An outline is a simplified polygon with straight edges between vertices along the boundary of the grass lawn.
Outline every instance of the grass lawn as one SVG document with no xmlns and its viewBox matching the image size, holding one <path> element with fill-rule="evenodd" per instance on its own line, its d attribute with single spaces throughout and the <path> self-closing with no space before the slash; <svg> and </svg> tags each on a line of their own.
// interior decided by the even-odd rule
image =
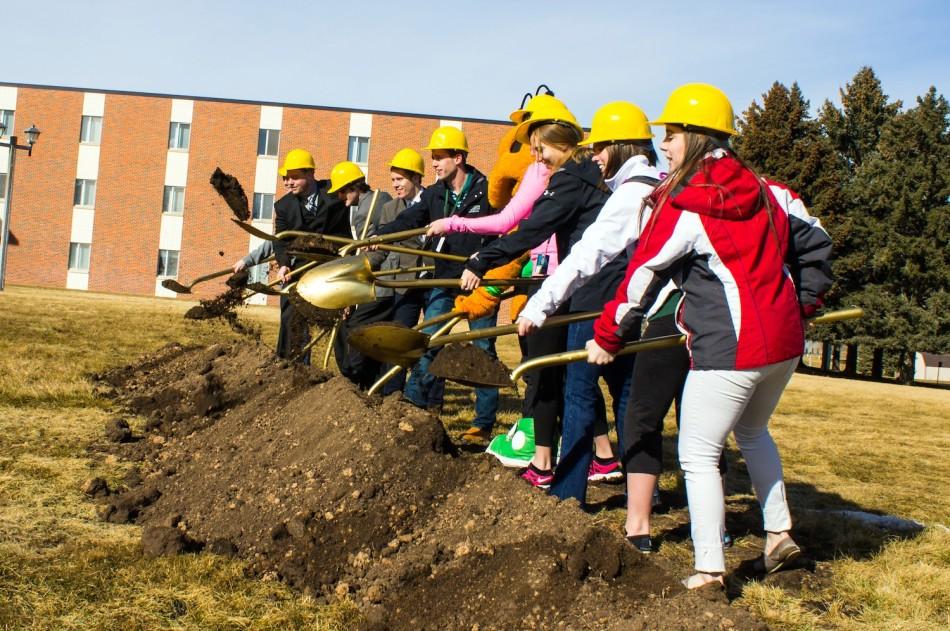
<svg viewBox="0 0 950 631">
<path fill-rule="evenodd" d="M 116 481 L 126 472 L 124 463 L 86 451 L 89 443 L 99 439 L 110 412 L 109 403 L 95 398 L 86 375 L 130 362 L 170 341 L 200 345 L 235 335 L 223 325 L 182 319 L 192 302 L 15 287 L 0 293 L 0 629 L 347 629 L 359 617 L 354 605 L 319 606 L 279 583 L 245 578 L 242 563 L 209 554 L 151 560 L 141 556 L 138 527 L 101 523 L 80 489 L 83 480 L 97 475 Z M 752 584 L 734 605 L 749 607 L 778 628 L 929 629 L 950 627 L 950 441 L 950 391 L 795 375 L 771 424 L 782 454 L 799 541 L 830 573 L 832 579 L 794 596 L 776 587 Z M 824 512 L 839 509 L 879 512 L 917 520 L 927 526 L 918 536 L 904 538 L 881 535 Z M 470 425 L 470 390 L 450 387 L 443 420 L 455 436 Z M 277 309 L 258 307 L 245 309 L 240 316 L 259 325 L 269 345 L 276 339 Z M 503 398 L 500 432 L 518 417 L 519 401 L 512 392 Z M 670 541 L 658 554 L 689 562 L 689 541 Z M 499 343 L 500 356 L 510 367 L 517 363 L 518 349 L 512 337 Z M 748 487 L 730 482 L 730 506 L 750 504 Z M 660 481 L 665 490 L 677 487 L 676 475 L 668 472 Z M 623 522 L 619 509 L 606 518 Z"/>
</svg>

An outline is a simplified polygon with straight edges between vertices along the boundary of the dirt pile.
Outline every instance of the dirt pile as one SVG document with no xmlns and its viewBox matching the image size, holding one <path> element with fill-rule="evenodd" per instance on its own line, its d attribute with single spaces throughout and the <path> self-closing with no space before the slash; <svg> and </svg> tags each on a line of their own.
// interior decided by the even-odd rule
<svg viewBox="0 0 950 631">
<path fill-rule="evenodd" d="M 239 221 L 245 221 L 250 218 L 250 214 L 248 204 L 248 199 L 244 190 L 237 178 L 224 172 L 217 166 L 210 179 L 210 183 L 215 190 L 220 194 Z"/>
<path fill-rule="evenodd" d="M 236 343 L 206 348 L 171 346 L 135 365 L 98 377 L 102 392 L 148 420 L 146 438 L 130 444 L 112 443 L 108 448 L 140 461 L 138 479 L 127 491 L 99 499 L 104 519 L 127 518 L 145 526 L 142 546 L 151 555 L 202 549 L 244 558 L 255 575 L 279 577 L 323 602 L 349 597 L 363 607 L 366 629 L 491 629 L 766 628 L 744 611 L 688 593 L 655 560 L 637 554 L 618 532 L 569 502 L 560 502 L 531 488 L 487 457 L 457 452 L 439 420 L 397 399 L 367 398 L 345 380 L 307 367 L 275 362 L 265 347 Z"/>
</svg>

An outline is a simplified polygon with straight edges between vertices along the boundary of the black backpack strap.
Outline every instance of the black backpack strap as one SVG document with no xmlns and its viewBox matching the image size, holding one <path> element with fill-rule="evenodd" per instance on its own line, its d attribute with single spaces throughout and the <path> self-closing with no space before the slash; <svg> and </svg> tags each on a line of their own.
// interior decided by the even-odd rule
<svg viewBox="0 0 950 631">
<path fill-rule="evenodd" d="M 660 181 L 659 179 L 649 176 L 641 175 L 637 175 L 631 177 L 623 182 L 624 184 L 633 182 L 636 183 L 640 183 L 655 187 Z"/>
</svg>

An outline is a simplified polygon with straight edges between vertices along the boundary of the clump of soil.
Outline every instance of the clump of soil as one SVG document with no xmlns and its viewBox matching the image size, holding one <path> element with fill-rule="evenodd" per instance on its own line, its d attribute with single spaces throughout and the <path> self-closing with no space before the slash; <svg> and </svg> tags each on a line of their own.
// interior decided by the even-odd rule
<svg viewBox="0 0 950 631">
<path fill-rule="evenodd" d="M 235 216 L 240 221 L 245 221 L 250 218 L 250 214 L 248 204 L 248 199 L 240 182 L 232 175 L 225 173 L 218 166 L 210 178 L 210 183 L 215 190 L 225 201 Z"/>
<path fill-rule="evenodd" d="M 561 502 L 529 486 L 486 456 L 465 454 L 455 448 L 438 419 L 394 397 L 368 398 L 342 377 L 332 377 L 311 368 L 274 361 L 268 349 L 256 344 L 233 344 L 202 348 L 167 347 L 156 355 L 98 378 L 100 390 L 129 410 L 148 417 L 147 440 L 108 447 L 140 460 L 140 485 L 102 499 L 101 515 L 110 521 L 123 517 L 145 526 L 143 545 L 151 555 L 201 549 L 242 557 L 255 575 L 278 577 L 324 603 L 348 597 L 362 606 L 366 629 L 549 628 L 579 629 L 674 628 L 763 628 L 745 611 L 687 593 L 664 567 L 634 551 L 619 532 L 570 502 Z"/>
<path fill-rule="evenodd" d="M 245 289 L 250 276 L 246 269 L 232 275 L 226 280 L 227 290 L 212 298 L 199 300 L 199 304 L 192 307 L 183 315 L 187 319 L 203 320 L 212 319 L 223 319 L 235 332 L 258 340 L 261 334 L 259 328 L 239 321 L 235 308 L 243 304 L 245 297 Z"/>
<path fill-rule="evenodd" d="M 337 245 L 316 234 L 311 236 L 302 236 L 294 237 L 290 242 L 288 246 L 288 250 L 326 256 L 329 258 L 337 258 Z"/>
<path fill-rule="evenodd" d="M 515 387 L 509 376 L 509 370 L 500 360 L 492 357 L 486 352 L 470 343 L 451 343 L 444 346 L 430 365 L 430 372 L 434 375 L 465 385 L 476 387 L 492 386 L 499 387 Z"/>
<path fill-rule="evenodd" d="M 315 306 L 306 300 L 295 291 L 291 290 L 287 296 L 293 306 L 295 315 L 304 320 L 308 325 L 315 326 L 321 329 L 331 329 L 342 316 L 342 310 L 334 309 L 326 309 Z"/>
</svg>

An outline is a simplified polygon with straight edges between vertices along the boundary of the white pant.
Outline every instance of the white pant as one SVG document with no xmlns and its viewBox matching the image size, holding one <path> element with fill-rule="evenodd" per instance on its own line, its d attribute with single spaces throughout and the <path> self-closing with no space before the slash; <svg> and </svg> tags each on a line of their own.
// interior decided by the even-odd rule
<svg viewBox="0 0 950 631">
<path fill-rule="evenodd" d="M 679 459 L 685 475 L 696 570 L 706 572 L 725 572 L 725 562 L 722 543 L 725 517 L 724 497 L 718 466 L 719 457 L 729 433 L 733 431 L 747 466 L 756 496 L 763 510 L 765 531 L 780 532 L 791 529 L 791 520 L 787 503 L 781 463 L 777 448 L 768 431 L 768 422 L 798 362 L 796 358 L 752 370 L 694 370 L 689 372 L 683 391 L 681 425 L 679 437 Z"/>
</svg>

